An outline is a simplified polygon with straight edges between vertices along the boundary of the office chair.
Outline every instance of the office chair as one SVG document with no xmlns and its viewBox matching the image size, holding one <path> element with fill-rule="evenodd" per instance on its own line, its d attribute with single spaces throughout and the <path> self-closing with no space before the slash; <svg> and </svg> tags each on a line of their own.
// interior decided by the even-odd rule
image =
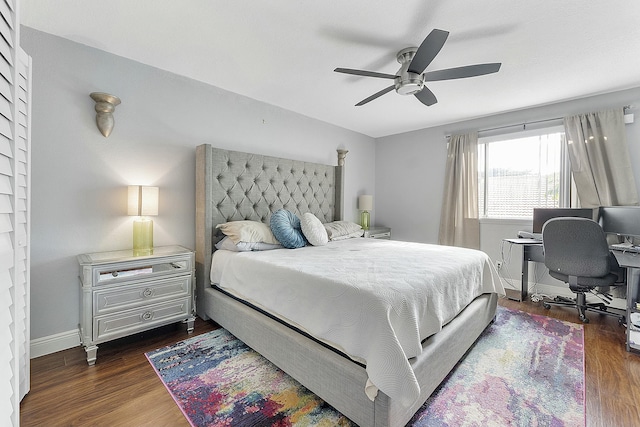
<svg viewBox="0 0 640 427">
<path fill-rule="evenodd" d="M 611 297 L 605 293 L 597 293 L 593 290 L 599 287 L 606 287 L 621 284 L 624 280 L 624 271 L 618 264 L 614 256 L 609 249 L 605 234 L 598 223 L 590 219 L 569 217 L 561 217 L 548 220 L 543 227 L 542 234 L 545 263 L 551 276 L 568 284 L 570 289 L 576 294 L 575 299 L 557 297 L 552 301 L 543 301 L 543 307 L 549 309 L 551 305 L 576 307 L 582 322 L 589 323 L 585 312 L 589 311 L 616 317 L 621 325 L 625 322 L 625 316 L 607 311 L 607 304 L 611 301 Z M 602 303 L 586 303 L 586 292 L 593 293 L 601 299 Z"/>
</svg>

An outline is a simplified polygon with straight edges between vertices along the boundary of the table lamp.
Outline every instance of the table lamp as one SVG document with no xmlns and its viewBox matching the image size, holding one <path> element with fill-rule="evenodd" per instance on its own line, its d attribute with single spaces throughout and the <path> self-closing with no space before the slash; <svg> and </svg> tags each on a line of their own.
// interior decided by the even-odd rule
<svg viewBox="0 0 640 427">
<path fill-rule="evenodd" d="M 361 225 L 364 230 L 368 230 L 370 226 L 370 212 L 373 206 L 373 195 L 360 195 L 358 198 L 358 209 L 362 211 L 361 214 Z"/>
<path fill-rule="evenodd" d="M 153 252 L 153 222 L 149 216 L 158 216 L 158 201 L 159 187 L 137 186 L 128 186 L 128 215 L 133 216 L 137 216 L 133 223 L 133 256 L 151 255 Z"/>
</svg>

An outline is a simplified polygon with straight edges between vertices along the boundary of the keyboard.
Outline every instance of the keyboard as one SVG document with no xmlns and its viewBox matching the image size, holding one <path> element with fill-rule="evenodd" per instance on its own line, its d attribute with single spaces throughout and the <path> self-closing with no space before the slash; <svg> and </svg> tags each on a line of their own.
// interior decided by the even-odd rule
<svg viewBox="0 0 640 427">
<path fill-rule="evenodd" d="M 524 231 L 518 231 L 518 238 L 522 238 L 535 240 L 542 241 L 542 234 L 540 233 L 532 233 Z"/>
<path fill-rule="evenodd" d="M 622 243 L 618 244 L 614 244 L 610 245 L 610 249 L 613 250 L 638 253 L 640 252 L 640 246 L 636 245 L 632 245 L 628 243 Z"/>
</svg>

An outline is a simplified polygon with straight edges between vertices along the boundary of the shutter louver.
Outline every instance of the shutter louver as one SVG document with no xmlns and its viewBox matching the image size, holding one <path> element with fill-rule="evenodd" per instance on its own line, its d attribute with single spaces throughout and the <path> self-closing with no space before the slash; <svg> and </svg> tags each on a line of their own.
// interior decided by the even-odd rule
<svg viewBox="0 0 640 427">
<path fill-rule="evenodd" d="M 15 314 L 18 372 L 19 377 L 18 386 L 19 401 L 23 398 L 29 390 L 30 384 L 30 351 L 29 347 L 30 313 L 29 309 L 30 291 L 30 201 L 30 126 L 29 122 L 31 101 L 30 96 L 31 66 L 30 58 L 20 48 L 18 52 L 17 71 L 19 86 L 17 93 L 17 127 L 16 138 L 17 154 L 16 158 L 18 179 L 18 185 L 14 191 L 18 201 L 15 224 L 16 241 L 15 246 L 16 252 L 15 263 L 16 285 L 15 298 L 16 310 Z"/>
<path fill-rule="evenodd" d="M 10 184 L 9 191 L 0 194 L 0 222 L 8 225 L 10 230 L 0 233 L 0 384 L 0 424 L 17 426 L 16 403 L 16 379 L 14 365 L 14 332 L 13 299 L 11 294 L 14 289 L 14 278 L 13 273 L 15 253 L 12 239 L 14 230 L 13 200 L 14 185 L 13 166 L 13 150 L 15 146 L 12 136 L 10 119 L 12 106 L 10 101 L 12 88 L 11 87 L 13 68 L 6 58 L 6 36 L 0 37 L 0 44 L 4 46 L 1 50 L 0 69 L 1 74 L 0 83 L 0 133 L 3 138 L 3 148 L 0 157 L 0 179 L 7 180 Z M 7 18 L 12 22 L 13 12 L 7 8 L 6 3 L 0 6 L 1 21 L 8 29 Z"/>
<path fill-rule="evenodd" d="M 20 401 L 29 390 L 29 345 L 30 217 L 30 94 L 31 66 L 30 59 L 19 47 L 15 0 L 0 0 L 0 425 L 19 426 Z"/>
</svg>

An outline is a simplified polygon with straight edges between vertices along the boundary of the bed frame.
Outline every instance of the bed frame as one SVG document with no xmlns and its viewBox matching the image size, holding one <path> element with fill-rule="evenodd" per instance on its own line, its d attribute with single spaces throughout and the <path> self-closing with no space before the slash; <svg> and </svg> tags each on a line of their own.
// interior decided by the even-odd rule
<svg viewBox="0 0 640 427">
<path fill-rule="evenodd" d="M 211 319 L 226 329 L 360 426 L 386 427 L 404 426 L 473 344 L 484 329 L 494 319 L 497 303 L 497 294 L 484 294 L 477 298 L 441 331 L 424 341 L 422 354 L 410 361 L 421 388 L 420 399 L 407 408 L 380 392 L 372 402 L 363 391 L 368 377 L 364 367 L 266 315 L 212 288 L 209 277 L 214 244 L 220 239 L 215 226 L 228 221 L 248 219 L 268 223 L 271 212 L 283 207 L 299 215 L 310 211 L 323 222 L 343 219 L 344 150 L 338 150 L 338 167 L 218 149 L 206 144 L 196 148 L 196 305 L 198 315 L 204 319 Z"/>
</svg>

